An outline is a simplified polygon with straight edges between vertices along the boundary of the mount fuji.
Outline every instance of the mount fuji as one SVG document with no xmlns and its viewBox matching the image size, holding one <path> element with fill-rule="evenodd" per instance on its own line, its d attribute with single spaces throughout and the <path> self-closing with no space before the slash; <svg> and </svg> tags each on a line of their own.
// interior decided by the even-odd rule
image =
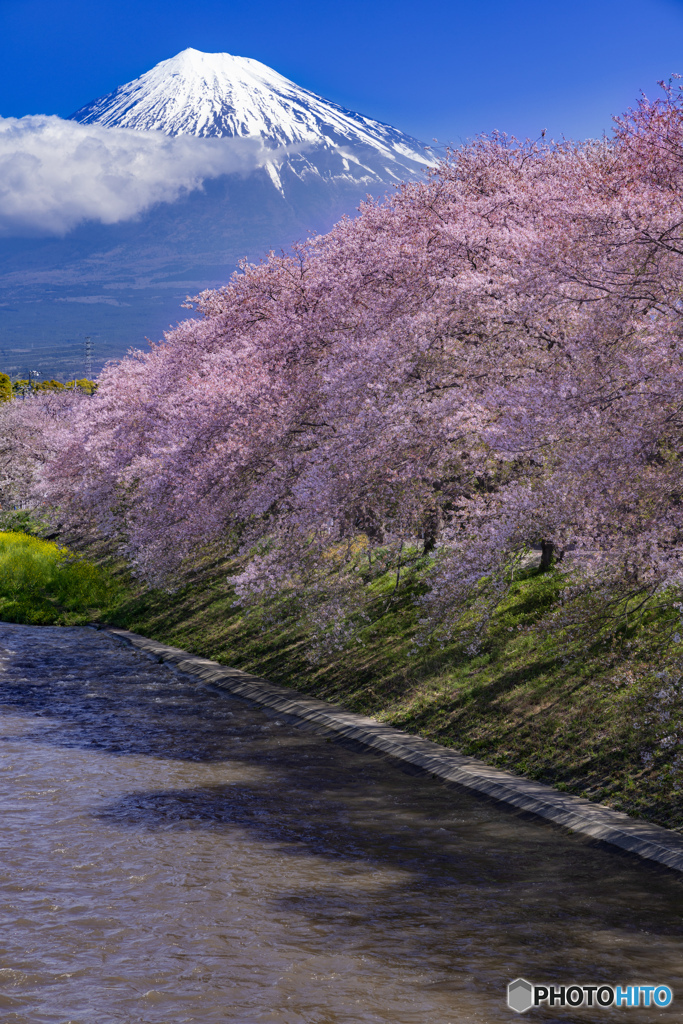
<svg viewBox="0 0 683 1024">
<path fill-rule="evenodd" d="M 223 53 L 204 53 L 190 48 L 162 62 L 137 79 L 86 105 L 71 116 L 81 123 L 203 137 L 259 137 L 274 154 L 265 167 L 275 187 L 284 194 L 281 169 L 286 168 L 296 176 L 318 175 L 327 180 L 368 185 L 395 182 L 409 178 L 435 163 L 428 149 L 415 139 L 386 124 L 345 109 L 293 83 L 259 61 Z"/>
<path fill-rule="evenodd" d="M 52 375 L 82 373 L 84 335 L 94 338 L 96 367 L 123 354 L 129 346 L 140 347 L 146 337 L 157 338 L 169 324 L 187 314 L 180 308 L 187 295 L 225 283 L 241 258 L 256 259 L 314 231 L 327 231 L 342 214 L 351 214 L 368 194 L 379 197 L 399 181 L 420 179 L 436 162 L 430 149 L 392 126 L 348 110 L 292 82 L 257 60 L 187 49 L 112 92 L 78 109 L 69 120 L 108 129 L 179 136 L 201 139 L 249 139 L 261 149 L 260 163 L 250 171 L 209 176 L 171 202 L 161 201 L 133 219 L 107 224 L 89 220 L 60 238 L 0 238 L 0 284 L 4 293 L 0 308 L 0 369 L 25 374 L 28 368 Z"/>
</svg>

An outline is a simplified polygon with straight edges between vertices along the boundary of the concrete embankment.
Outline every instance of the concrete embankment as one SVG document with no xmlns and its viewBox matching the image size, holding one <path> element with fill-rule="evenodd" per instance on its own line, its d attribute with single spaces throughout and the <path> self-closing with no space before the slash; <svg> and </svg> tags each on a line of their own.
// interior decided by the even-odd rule
<svg viewBox="0 0 683 1024">
<path fill-rule="evenodd" d="M 576 796 L 560 792 L 547 785 L 510 774 L 421 737 L 411 735 L 377 721 L 271 683 L 266 680 L 121 629 L 106 626 L 106 631 L 161 661 L 175 665 L 180 671 L 196 677 L 208 685 L 316 725 L 385 755 L 397 758 L 422 771 L 550 820 L 571 830 L 614 845 L 683 873 L 683 837 L 677 833 Z"/>
</svg>

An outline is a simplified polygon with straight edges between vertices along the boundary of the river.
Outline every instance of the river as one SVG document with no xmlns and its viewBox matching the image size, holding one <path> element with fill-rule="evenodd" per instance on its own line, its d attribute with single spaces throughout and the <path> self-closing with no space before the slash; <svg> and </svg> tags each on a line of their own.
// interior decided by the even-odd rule
<svg viewBox="0 0 683 1024">
<path fill-rule="evenodd" d="M 0 1012 L 6 1024 L 215 1024 L 493 1024 L 513 1020 L 612 1021 L 616 1016 L 634 1022 L 683 1020 L 683 880 L 676 873 L 436 780 L 404 773 L 399 763 L 347 747 L 296 722 L 204 687 L 109 636 L 86 628 L 0 626 Z M 538 984 L 663 983 L 674 988 L 674 1001 L 667 1009 L 535 1009 L 518 1018 L 506 1005 L 506 985 L 518 975 Z"/>
</svg>

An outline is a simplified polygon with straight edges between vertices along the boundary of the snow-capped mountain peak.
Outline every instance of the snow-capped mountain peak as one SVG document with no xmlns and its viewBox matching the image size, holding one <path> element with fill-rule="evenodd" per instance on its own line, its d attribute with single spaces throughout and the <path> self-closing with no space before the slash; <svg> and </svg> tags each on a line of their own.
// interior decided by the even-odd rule
<svg viewBox="0 0 683 1024">
<path fill-rule="evenodd" d="M 347 110 L 297 85 L 257 60 L 220 53 L 206 53 L 190 48 L 161 62 L 137 79 L 90 103 L 72 115 L 73 120 L 106 126 L 160 131 L 170 135 L 223 136 L 260 136 L 266 145 L 273 147 L 296 145 L 333 147 L 343 152 L 342 158 L 357 164 L 360 149 L 381 158 L 386 173 L 378 176 L 389 180 L 414 175 L 417 170 L 434 164 L 433 155 L 415 139 L 386 124 Z M 375 180 L 380 168 L 364 167 Z"/>
</svg>

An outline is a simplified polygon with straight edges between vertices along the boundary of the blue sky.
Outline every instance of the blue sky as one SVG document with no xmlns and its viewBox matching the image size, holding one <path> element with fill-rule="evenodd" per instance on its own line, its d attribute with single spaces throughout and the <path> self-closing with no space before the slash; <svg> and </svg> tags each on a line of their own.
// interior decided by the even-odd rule
<svg viewBox="0 0 683 1024">
<path fill-rule="evenodd" d="M 302 85 L 344 105 L 390 123 L 426 141 L 456 142 L 493 128 L 535 137 L 545 128 L 551 136 L 594 136 L 609 128 L 611 115 L 634 103 L 641 89 L 654 95 L 657 80 L 683 70 L 683 0 L 574 0 L 570 5 L 543 0 L 492 0 L 484 3 L 351 0 L 333 4 L 307 0 L 239 2 L 229 0 L 58 0 L 0 0 L 0 116 L 52 113 L 64 116 L 188 46 L 257 58 Z"/>
</svg>

